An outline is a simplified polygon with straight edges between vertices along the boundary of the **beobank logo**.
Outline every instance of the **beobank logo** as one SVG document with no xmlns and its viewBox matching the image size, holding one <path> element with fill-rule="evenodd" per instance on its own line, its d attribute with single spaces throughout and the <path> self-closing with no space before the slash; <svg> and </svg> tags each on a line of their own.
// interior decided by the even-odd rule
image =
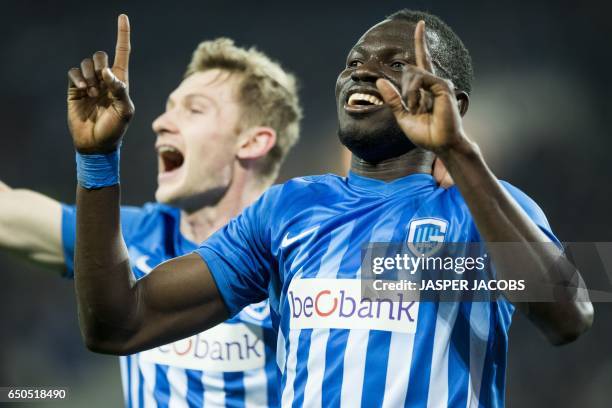
<svg viewBox="0 0 612 408">
<path fill-rule="evenodd" d="M 230 372 L 243 371 L 261 368 L 265 366 L 265 356 L 262 327 L 254 324 L 236 323 L 221 323 L 213 328 L 185 339 L 146 351 L 140 353 L 140 361 L 197 370 Z"/>
<path fill-rule="evenodd" d="M 327 328 L 379 330 L 395 332 L 416 333 L 419 302 L 405 300 L 402 294 L 396 294 L 391 298 L 374 298 L 362 297 L 361 288 L 361 281 L 357 279 L 293 279 L 287 293 L 290 310 L 290 329 Z"/>
</svg>

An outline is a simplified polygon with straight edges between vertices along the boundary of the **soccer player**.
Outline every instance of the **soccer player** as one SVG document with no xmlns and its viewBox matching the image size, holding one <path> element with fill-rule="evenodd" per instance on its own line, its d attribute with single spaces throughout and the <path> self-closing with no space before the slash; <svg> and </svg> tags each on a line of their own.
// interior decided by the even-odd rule
<svg viewBox="0 0 612 408">
<path fill-rule="evenodd" d="M 159 167 L 156 202 L 140 207 L 121 207 L 122 233 L 127 245 L 134 277 L 139 279 L 164 260 L 194 251 L 197 245 L 261 195 L 277 176 L 281 162 L 298 137 L 301 112 L 294 77 L 257 50 L 237 48 L 229 39 L 201 42 L 194 53 L 184 79 L 168 98 L 166 109 L 153 123 Z M 127 407 L 158 406 L 233 406 L 264 407 L 277 405 L 276 335 L 272 328 L 266 301 L 245 308 L 232 318 L 207 331 L 164 346 L 121 358 L 121 368 Z M 74 206 L 65 205 L 31 191 L 14 190 L 3 185 L 0 194 L 0 246 L 16 250 L 46 266 L 66 266 L 68 276 L 72 277 L 76 215 Z M 103 125 L 96 116 L 96 103 L 106 103 L 103 95 L 84 100 L 76 97 L 70 99 L 71 130 L 91 124 Z M 99 52 L 82 62 L 80 70 L 70 70 L 71 78 L 90 84 L 89 94 L 94 95 L 102 66 L 106 64 L 107 54 Z"/>
<path fill-rule="evenodd" d="M 572 341 L 591 326 L 594 311 L 586 294 L 576 297 L 576 288 L 583 285 L 579 274 L 564 257 L 541 209 L 526 194 L 494 177 L 479 150 L 462 128 L 462 116 L 467 113 L 472 76 L 470 56 L 457 35 L 436 16 L 402 9 L 371 28 L 353 45 L 336 85 L 340 141 L 352 151 L 351 171 L 347 178 L 329 175 L 298 178 L 267 190 L 257 202 L 208 239 L 193 253 L 165 262 L 138 283 L 130 281 L 129 257 L 121 238 L 117 152 L 128 123 L 131 104 L 127 90 L 127 53 L 116 60 L 119 69 L 103 69 L 103 89 L 109 89 L 113 96 L 111 108 L 120 113 L 92 132 L 71 128 L 78 159 L 76 281 L 80 321 L 85 342 L 92 351 L 125 354 L 172 341 L 233 316 L 246 305 L 269 297 L 273 324 L 279 329 L 277 354 L 281 375 L 282 406 L 444 407 L 503 406 L 507 334 L 514 307 L 520 308 L 555 345 Z M 511 257 L 501 252 L 492 253 L 498 278 L 520 280 L 528 270 L 531 279 L 555 287 L 556 298 L 546 302 L 511 302 L 503 298 L 488 302 L 391 302 L 381 314 L 382 303 L 360 298 L 361 248 L 369 242 L 406 242 L 423 224 L 444 242 L 539 243 L 536 250 L 527 245 Z M 430 173 L 434 153 L 442 160 L 457 185 L 449 189 L 438 189 Z M 87 99 L 86 88 L 75 84 L 69 92 Z M 128 46 L 127 30 L 120 41 Z"/>
</svg>

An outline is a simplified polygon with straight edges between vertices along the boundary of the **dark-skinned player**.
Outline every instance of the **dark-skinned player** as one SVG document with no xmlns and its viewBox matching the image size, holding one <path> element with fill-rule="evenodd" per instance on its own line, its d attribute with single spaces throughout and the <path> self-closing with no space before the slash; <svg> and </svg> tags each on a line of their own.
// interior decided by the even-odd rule
<svg viewBox="0 0 612 408">
<path fill-rule="evenodd" d="M 353 45 L 336 85 L 340 140 L 353 154 L 349 177 L 329 175 L 299 178 L 269 189 L 257 202 L 206 241 L 194 253 L 165 262 L 137 283 L 130 280 L 129 261 L 120 232 L 120 192 L 115 154 L 129 122 L 132 105 L 127 90 L 127 60 L 119 54 L 114 70 L 104 69 L 100 91 L 111 93 L 113 113 L 90 133 L 71 126 L 75 148 L 79 154 L 77 200 L 76 288 L 83 336 L 90 350 L 113 354 L 130 353 L 181 338 L 223 321 L 246 305 L 269 297 L 273 322 L 278 329 L 278 356 L 283 406 L 430 406 L 503 406 L 508 327 L 515 307 L 525 313 L 554 345 L 574 340 L 592 325 L 593 308 L 585 294 L 575 296 L 583 284 L 579 274 L 564 257 L 541 209 L 520 190 L 495 178 L 476 144 L 470 140 L 461 123 L 467 111 L 471 81 L 471 59 L 457 35 L 434 15 L 403 10 L 374 25 Z M 546 302 L 517 301 L 512 294 L 489 302 L 384 302 L 361 299 L 361 247 L 370 242 L 405 242 L 416 233 L 449 242 L 534 243 L 509 256 L 503 250 L 491 251 L 498 279 L 517 280 L 529 278 L 555 288 L 556 298 Z M 442 160 L 457 185 L 449 190 L 438 188 L 430 172 L 435 155 Z M 103 164 L 88 156 L 92 152 L 104 158 Z M 127 30 L 121 40 L 130 43 Z M 91 178 L 96 188 L 86 188 Z M 73 87 L 71 93 L 87 91 Z"/>
</svg>

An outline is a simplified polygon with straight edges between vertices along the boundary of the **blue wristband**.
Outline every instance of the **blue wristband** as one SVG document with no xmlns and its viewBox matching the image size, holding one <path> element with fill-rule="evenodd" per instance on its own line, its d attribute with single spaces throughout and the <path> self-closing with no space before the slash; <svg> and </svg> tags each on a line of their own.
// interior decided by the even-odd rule
<svg viewBox="0 0 612 408">
<path fill-rule="evenodd" d="M 120 151 L 119 148 L 115 151 L 107 154 L 83 154 L 76 152 L 77 178 L 78 184 L 87 189 L 96 189 L 115 185 L 119 183 L 119 171 Z"/>
</svg>

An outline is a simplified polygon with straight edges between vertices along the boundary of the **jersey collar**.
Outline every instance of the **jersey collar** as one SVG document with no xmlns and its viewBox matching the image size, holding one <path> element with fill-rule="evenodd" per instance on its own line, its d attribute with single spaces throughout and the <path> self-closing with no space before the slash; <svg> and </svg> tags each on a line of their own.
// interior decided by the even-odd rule
<svg viewBox="0 0 612 408">
<path fill-rule="evenodd" d="M 417 173 L 413 174 L 387 182 L 377 179 L 361 176 L 349 171 L 347 179 L 348 185 L 351 187 L 387 195 L 403 190 L 408 190 L 411 192 L 417 192 L 426 189 L 434 189 L 437 187 L 437 183 L 431 174 L 421 173 Z"/>
</svg>

